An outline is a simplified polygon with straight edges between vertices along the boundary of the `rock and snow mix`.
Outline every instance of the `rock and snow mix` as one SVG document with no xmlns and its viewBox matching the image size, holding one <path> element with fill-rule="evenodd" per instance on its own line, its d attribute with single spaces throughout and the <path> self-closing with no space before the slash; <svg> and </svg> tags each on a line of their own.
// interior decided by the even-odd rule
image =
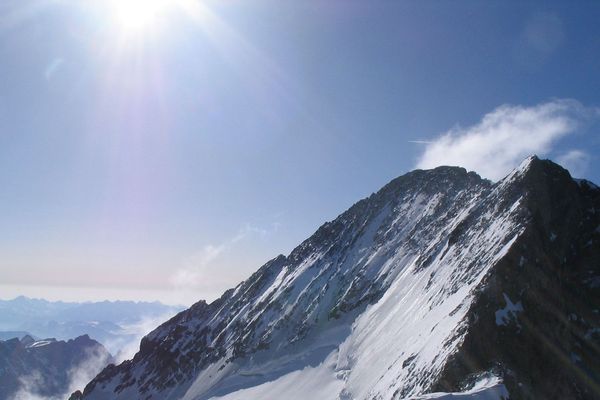
<svg viewBox="0 0 600 400">
<path fill-rule="evenodd" d="M 512 329 L 514 336 L 531 327 L 519 321 L 529 311 L 520 300 L 512 301 L 514 294 L 502 291 L 496 296 L 482 296 L 488 284 L 505 279 L 492 272 L 514 264 L 512 271 L 530 271 L 527 254 L 516 255 L 538 217 L 529 205 L 539 190 L 528 186 L 536 169 L 547 168 L 540 159 L 530 158 L 503 180 L 495 184 L 457 167 L 442 167 L 427 171 L 418 170 L 396 179 L 321 228 L 286 257 L 282 255 L 270 261 L 248 279 L 209 305 L 201 301 L 147 335 L 133 360 L 106 369 L 85 388 L 84 399 L 244 399 L 253 398 L 392 399 L 461 398 L 500 399 L 508 396 L 508 389 L 499 378 L 490 378 L 456 393 L 430 393 L 440 387 L 457 387 L 460 380 L 482 370 L 464 371 L 458 361 L 472 341 L 472 325 L 490 320 L 484 329 Z M 545 240 L 557 248 L 565 235 L 557 228 L 544 234 Z M 510 370 L 489 362 L 485 368 L 500 369 L 504 378 Z M 571 191 L 585 190 L 569 179 Z"/>
</svg>

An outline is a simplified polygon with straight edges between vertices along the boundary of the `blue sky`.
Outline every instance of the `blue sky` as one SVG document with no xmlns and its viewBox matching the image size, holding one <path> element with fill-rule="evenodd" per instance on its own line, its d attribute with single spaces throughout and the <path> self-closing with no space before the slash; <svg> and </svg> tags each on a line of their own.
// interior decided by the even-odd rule
<svg viewBox="0 0 600 400">
<path fill-rule="evenodd" d="M 201 298 L 214 298 L 279 253 L 287 253 L 322 224 L 393 178 L 417 167 L 459 163 L 495 180 L 531 152 L 563 162 L 574 174 L 600 183 L 600 123 L 600 4 L 596 2 L 458 2 L 258 1 L 216 1 L 172 0 L 139 26 L 128 26 L 114 0 L 5 0 L 0 6 L 0 89 L 0 280 L 3 297 L 21 294 L 63 299 L 136 298 L 188 303 Z"/>
</svg>

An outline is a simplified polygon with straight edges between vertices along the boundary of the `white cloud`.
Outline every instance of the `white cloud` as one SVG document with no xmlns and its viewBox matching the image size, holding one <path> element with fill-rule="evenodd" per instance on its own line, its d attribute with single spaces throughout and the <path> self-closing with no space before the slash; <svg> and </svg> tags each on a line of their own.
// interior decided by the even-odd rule
<svg viewBox="0 0 600 400">
<path fill-rule="evenodd" d="M 141 339 L 177 313 L 174 312 L 168 312 L 158 316 L 144 316 L 133 323 L 122 326 L 126 334 L 133 336 L 130 339 L 124 343 L 119 343 L 120 347 L 121 347 L 118 353 L 114 355 L 115 363 L 119 364 L 124 361 L 132 358 L 139 350 Z"/>
<path fill-rule="evenodd" d="M 531 107 L 504 105 L 485 115 L 479 123 L 465 128 L 457 127 L 443 134 L 426 146 L 417 163 L 417 168 L 428 169 L 443 165 L 461 166 L 477 172 L 484 177 L 494 180 L 500 179 L 529 155 L 536 154 L 542 156 L 548 154 L 559 139 L 575 132 L 584 121 L 599 115 L 598 109 L 588 109 L 575 100 L 556 100 Z"/>
<path fill-rule="evenodd" d="M 67 372 L 68 384 L 65 392 L 55 396 L 46 396 L 39 394 L 45 391 L 47 384 L 46 379 L 49 377 L 44 377 L 39 371 L 35 370 L 28 375 L 19 378 L 20 389 L 9 398 L 11 400 L 63 400 L 67 398 L 76 390 L 81 390 L 99 373 L 107 366 L 110 360 L 107 354 L 96 349 L 91 351 L 89 348 L 86 352 L 86 358 Z"/>
<path fill-rule="evenodd" d="M 262 228 L 248 224 L 247 224 L 238 231 L 237 235 L 233 237 L 230 241 L 231 244 L 234 244 L 240 241 L 253 234 L 257 235 L 261 237 L 264 237 L 270 232 L 266 229 Z"/>
<path fill-rule="evenodd" d="M 77 390 L 83 390 L 85 386 L 107 366 L 110 360 L 107 354 L 96 350 L 87 350 L 87 358 L 78 365 L 68 371 L 69 385 L 65 394 L 59 397 L 62 399 L 68 398 L 71 394 Z"/>
<path fill-rule="evenodd" d="M 580 150 L 573 149 L 557 157 L 557 162 L 565 168 L 570 172 L 572 176 L 576 177 L 580 177 L 584 176 L 588 169 L 589 164 L 591 160 L 590 155 Z"/>
<path fill-rule="evenodd" d="M 226 250 L 227 246 L 226 244 L 216 245 L 208 244 L 201 251 L 186 258 L 183 263 L 183 268 L 178 269 L 171 278 L 170 281 L 172 285 L 179 288 L 184 287 L 196 287 L 204 279 L 208 278 L 207 273 L 208 268 L 212 262 L 216 259 Z"/>
<path fill-rule="evenodd" d="M 12 395 L 9 399 L 12 400 L 55 400 L 39 395 L 44 385 L 44 379 L 40 372 L 35 370 L 28 375 L 20 377 L 19 380 L 20 387 L 18 391 Z"/>
<path fill-rule="evenodd" d="M 218 245 L 210 244 L 205 246 L 197 253 L 184 259 L 182 267 L 177 270 L 170 278 L 171 285 L 177 289 L 194 289 L 212 287 L 227 287 L 236 283 L 241 278 L 230 270 L 225 269 L 216 261 L 241 242 L 252 236 L 260 238 L 264 238 L 270 234 L 276 232 L 279 227 L 279 223 L 274 223 L 268 228 L 263 228 L 248 224 L 241 227 L 235 235 L 226 241 Z"/>
</svg>

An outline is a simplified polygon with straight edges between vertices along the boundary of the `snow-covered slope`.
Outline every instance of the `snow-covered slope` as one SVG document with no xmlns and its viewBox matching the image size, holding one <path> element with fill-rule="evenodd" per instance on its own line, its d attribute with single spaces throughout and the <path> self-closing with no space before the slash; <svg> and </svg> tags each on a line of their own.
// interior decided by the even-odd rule
<svg viewBox="0 0 600 400">
<path fill-rule="evenodd" d="M 210 304 L 201 301 L 164 324 L 144 338 L 134 359 L 106 369 L 84 389 L 84 399 L 205 399 L 302 398 L 345 399 L 444 398 L 444 394 L 423 395 L 435 391 L 453 391 L 458 398 L 496 398 L 545 393 L 543 385 L 521 375 L 523 367 L 519 357 L 501 357 L 507 345 L 535 331 L 528 318 L 530 301 L 523 287 L 514 292 L 520 274 L 534 280 L 535 272 L 521 273 L 536 266 L 543 254 L 550 268 L 563 251 L 573 252 L 572 239 L 588 235 L 591 242 L 590 258 L 597 261 L 600 209 L 599 190 L 574 182 L 564 170 L 554 164 L 532 157 L 496 185 L 458 167 L 442 167 L 427 171 L 416 170 L 393 181 L 321 228 L 286 257 L 278 255 L 245 281 Z M 586 357 L 577 352 L 582 368 L 554 374 L 572 382 L 566 391 L 590 399 L 597 371 L 598 315 L 587 305 L 585 328 L 592 331 L 585 343 L 591 350 Z M 564 210 L 554 210 L 555 197 L 561 197 L 564 190 L 571 201 L 565 206 L 575 209 L 571 223 L 583 224 L 576 230 L 554 220 L 565 216 Z M 498 344 L 496 352 L 480 344 L 488 333 Z M 600 264 L 588 264 L 585 257 L 585 266 L 591 271 L 585 279 L 596 279 Z M 488 373 L 488 386 L 473 378 Z M 564 337 L 567 348 L 579 340 Z M 545 245 L 554 246 L 557 254 L 546 252 Z M 533 374 L 545 372 L 544 368 L 533 367 Z M 522 282 L 526 287 L 540 282 Z M 550 311 L 541 306 L 540 315 Z"/>
</svg>

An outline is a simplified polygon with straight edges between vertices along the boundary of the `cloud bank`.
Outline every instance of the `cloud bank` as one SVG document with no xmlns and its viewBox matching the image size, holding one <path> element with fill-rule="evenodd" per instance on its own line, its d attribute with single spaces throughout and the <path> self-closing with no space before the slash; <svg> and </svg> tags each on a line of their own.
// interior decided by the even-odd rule
<svg viewBox="0 0 600 400">
<path fill-rule="evenodd" d="M 484 177 L 493 180 L 499 180 L 507 174 L 525 158 L 533 154 L 546 156 L 552 151 L 559 140 L 576 132 L 587 121 L 600 116 L 599 110 L 585 107 L 575 100 L 556 100 L 530 107 L 503 105 L 485 115 L 479 123 L 465 128 L 456 127 L 436 138 L 426 145 L 424 152 L 418 159 L 416 168 L 427 169 L 443 165 L 461 166 L 477 172 Z M 576 168 L 575 174 L 584 174 L 589 156 L 585 152 L 575 149 L 570 149 L 557 157 L 559 162 L 564 162 L 566 167 Z"/>
</svg>

